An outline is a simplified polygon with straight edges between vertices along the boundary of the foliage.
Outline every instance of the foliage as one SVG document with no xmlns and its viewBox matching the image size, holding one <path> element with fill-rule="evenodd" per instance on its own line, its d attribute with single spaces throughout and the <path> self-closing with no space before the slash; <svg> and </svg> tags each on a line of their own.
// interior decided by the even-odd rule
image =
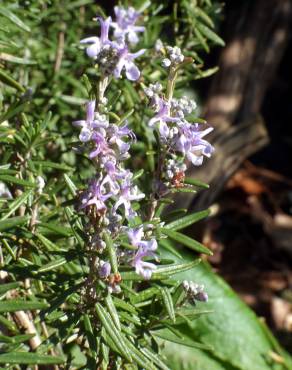
<svg viewBox="0 0 292 370">
<path fill-rule="evenodd" d="M 91 17 L 97 13 L 104 15 L 104 11 L 89 0 L 67 1 L 3 1 L 0 6 L 1 23 L 0 60 L 1 102 L 0 129 L 1 153 L 0 176 L 1 191 L 0 224 L 1 240 L 0 261 L 2 266 L 0 292 L 1 353 L 0 362 L 3 366 L 20 365 L 54 364 L 69 368 L 182 369 L 185 361 L 170 353 L 173 347 L 164 346 L 164 341 L 193 348 L 185 356 L 191 358 L 191 369 L 283 369 L 291 367 L 289 358 L 251 312 L 211 270 L 199 263 L 198 253 L 210 254 L 209 250 L 198 242 L 183 234 L 183 229 L 207 216 L 208 210 L 186 216 L 184 210 L 170 214 L 163 213 L 163 209 L 171 200 L 167 197 L 161 197 L 148 224 L 152 224 L 159 244 L 159 265 L 148 281 L 128 266 L 120 268 L 112 235 L 105 235 L 107 251 L 114 277 L 121 279 L 121 294 L 112 294 L 108 290 L 108 279 L 99 279 L 92 263 L 92 255 L 88 248 L 88 216 L 78 208 L 78 198 L 96 168 L 84 153 L 77 153 L 71 148 L 78 145 L 77 132 L 70 123 L 83 114 L 83 105 L 90 99 L 99 97 L 96 87 L 102 74 L 87 59 L 80 49 L 79 39 L 96 33 L 97 23 Z M 132 83 L 124 79 L 113 80 L 106 94 L 109 109 L 108 116 L 119 125 L 127 120 L 138 139 L 132 146 L 131 159 L 125 163 L 134 173 L 134 178 L 140 189 L 150 196 L 134 206 L 143 214 L 155 200 L 151 196 L 153 174 L 157 166 L 160 143 L 147 124 L 152 115 L 142 88 L 157 81 L 166 81 L 168 73 L 152 50 L 156 40 L 162 35 L 169 44 L 180 46 L 189 60 L 194 59 L 177 77 L 175 97 L 180 98 L 185 92 L 192 96 L 191 83 L 194 79 L 208 77 L 217 69 L 204 70 L 203 55 L 214 45 L 224 45 L 214 29 L 220 4 L 207 0 L 195 1 L 175 1 L 172 6 L 156 1 L 133 4 L 144 13 L 144 22 L 147 28 L 139 45 L 148 50 L 138 63 L 142 74 L 139 82 Z M 194 305 L 183 287 L 183 280 L 205 283 L 211 302 Z M 173 187 L 173 191 L 194 191 L 207 185 L 188 181 L 181 187 Z M 117 240 L 126 249 L 131 249 L 126 240 Z M 136 220 L 132 227 L 140 225 L 142 220 Z M 192 255 L 186 254 L 184 248 L 192 250 Z M 202 122 L 198 117 L 191 117 L 195 121 Z"/>
</svg>

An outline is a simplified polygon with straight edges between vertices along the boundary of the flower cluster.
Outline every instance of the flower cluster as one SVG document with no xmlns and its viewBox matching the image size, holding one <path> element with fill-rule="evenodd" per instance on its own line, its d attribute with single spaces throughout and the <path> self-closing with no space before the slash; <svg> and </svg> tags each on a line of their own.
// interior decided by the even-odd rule
<svg viewBox="0 0 292 370">
<path fill-rule="evenodd" d="M 109 122 L 106 116 L 95 111 L 96 105 L 95 101 L 88 101 L 87 106 L 87 112 L 86 119 L 73 122 L 73 125 L 80 128 L 79 139 L 97 170 L 97 175 L 89 181 L 88 187 L 80 195 L 80 209 L 85 211 L 95 225 L 94 233 L 89 236 L 89 248 L 100 255 L 97 271 L 100 278 L 109 281 L 111 274 L 111 266 L 109 262 L 103 259 L 106 254 L 106 245 L 102 234 L 105 227 L 111 234 L 113 239 L 123 235 L 127 236 L 133 252 L 125 254 L 120 251 L 118 245 L 114 245 L 120 263 L 128 263 L 130 257 L 130 265 L 134 267 L 137 273 L 141 275 L 148 280 L 156 267 L 153 263 L 142 260 L 147 257 L 155 257 L 154 252 L 158 246 L 156 240 L 148 236 L 144 237 L 143 227 L 125 229 L 124 222 L 129 222 L 137 215 L 133 207 L 133 202 L 141 200 L 146 196 L 134 185 L 132 172 L 124 168 L 124 160 L 129 157 L 130 144 L 135 140 L 135 136 L 126 123 L 120 126 Z M 118 293 L 120 290 L 118 284 L 112 282 L 108 284 L 110 291 Z"/>
<path fill-rule="evenodd" d="M 208 300 L 208 294 L 204 291 L 204 287 L 203 285 L 199 285 L 191 281 L 184 280 L 182 286 L 183 284 L 183 289 L 184 289 L 187 295 L 187 298 L 194 303 L 195 303 L 195 301 L 207 302 Z"/>
<path fill-rule="evenodd" d="M 150 100 L 150 106 L 155 111 L 155 115 L 148 122 L 148 126 L 157 130 L 161 144 L 165 147 L 165 151 L 168 155 L 164 164 L 164 176 L 167 180 L 172 179 L 177 175 L 184 177 L 184 173 L 186 169 L 185 160 L 190 161 L 193 165 L 198 166 L 202 165 L 204 157 L 210 157 L 214 150 L 211 144 L 203 138 L 214 129 L 206 125 L 194 122 L 190 122 L 189 117 L 191 117 L 197 106 L 194 101 L 185 96 L 179 99 L 172 98 L 166 99 L 162 94 L 162 86 L 157 83 L 150 85 L 144 89 L 145 94 Z"/>
<path fill-rule="evenodd" d="M 100 17 L 96 18 L 100 21 L 101 31 L 100 37 L 92 36 L 81 40 L 80 43 L 88 45 L 86 51 L 87 55 L 97 63 L 103 75 L 106 76 L 112 75 L 118 79 L 121 75 L 122 71 L 125 69 L 126 76 L 129 80 L 136 81 L 140 76 L 140 72 L 137 66 L 135 65 L 134 60 L 145 52 L 145 48 L 134 53 L 129 52 L 129 46 L 134 45 L 139 41 L 137 33 L 143 32 L 145 28 L 141 26 L 136 26 L 135 24 L 140 15 L 135 9 L 131 7 L 127 9 L 116 6 L 114 9 L 117 21 L 113 22 L 110 16 L 105 20 Z M 114 29 L 113 40 L 109 39 L 110 26 Z"/>
</svg>

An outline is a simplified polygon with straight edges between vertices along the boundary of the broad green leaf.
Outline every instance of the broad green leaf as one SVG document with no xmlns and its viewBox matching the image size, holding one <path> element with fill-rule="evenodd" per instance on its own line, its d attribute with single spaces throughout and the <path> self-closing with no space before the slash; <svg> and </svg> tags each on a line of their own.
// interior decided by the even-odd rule
<svg viewBox="0 0 292 370">
<path fill-rule="evenodd" d="M 210 300 L 206 303 L 200 303 L 200 307 L 214 312 L 207 315 L 203 315 L 192 322 L 192 330 L 186 325 L 181 326 L 181 330 L 200 343 L 214 347 L 209 354 L 220 363 L 227 363 L 231 369 L 250 370 L 271 370 L 273 362 L 272 353 L 278 350 L 263 329 L 261 323 L 252 310 L 243 303 L 232 290 L 220 277 L 216 275 L 206 263 L 201 263 L 197 267 L 176 275 L 177 281 L 181 281 L 186 280 L 204 284 Z M 279 369 L 290 369 L 292 365 L 291 359 L 287 356 L 282 358 L 286 365 L 280 366 Z M 190 253 L 183 252 L 184 260 L 189 262 L 193 257 Z M 163 257 L 167 258 L 169 252 L 165 252 Z"/>
<path fill-rule="evenodd" d="M 64 359 L 60 357 L 41 355 L 36 353 L 20 352 L 9 352 L 11 353 L 0 354 L 0 363 L 3 364 L 13 364 L 20 365 L 24 364 L 33 365 L 41 365 L 58 364 L 62 364 L 64 363 Z"/>
<path fill-rule="evenodd" d="M 216 358 L 214 358 L 210 351 L 205 351 L 194 348 L 189 347 L 168 341 L 163 341 L 164 346 L 163 353 L 166 359 L 166 363 L 170 366 L 172 370 L 237 370 L 237 368 L 231 367 L 230 364 L 223 362 Z"/>
<path fill-rule="evenodd" d="M 210 211 L 208 210 L 203 210 L 205 211 L 196 212 L 180 218 L 180 219 L 174 221 L 166 225 L 165 224 L 165 228 L 170 229 L 174 231 L 180 230 L 189 226 L 207 217 L 210 213 Z"/>
<path fill-rule="evenodd" d="M 152 335 L 171 342 L 184 345 L 184 346 L 201 349 L 205 350 L 209 350 L 211 349 L 209 345 L 203 344 L 198 341 L 196 341 L 186 337 L 181 337 L 181 338 L 177 336 L 168 329 L 161 329 L 163 330 L 154 331 L 153 330 Z"/>
<path fill-rule="evenodd" d="M 160 239 L 159 242 L 159 246 L 160 246 L 167 250 L 176 256 L 176 257 L 181 258 L 181 256 L 177 249 L 172 245 L 168 239 Z"/>
<path fill-rule="evenodd" d="M 48 307 L 50 306 L 46 303 L 41 302 L 37 301 L 23 301 L 14 299 L 12 300 L 0 301 L 0 312 L 2 313 L 19 311 L 24 310 L 40 310 Z"/>
<path fill-rule="evenodd" d="M 207 248 L 200 243 L 193 239 L 185 235 L 167 228 L 160 228 L 161 232 L 166 235 L 173 240 L 197 252 L 202 253 L 209 255 L 210 255 L 214 254 Z"/>
</svg>

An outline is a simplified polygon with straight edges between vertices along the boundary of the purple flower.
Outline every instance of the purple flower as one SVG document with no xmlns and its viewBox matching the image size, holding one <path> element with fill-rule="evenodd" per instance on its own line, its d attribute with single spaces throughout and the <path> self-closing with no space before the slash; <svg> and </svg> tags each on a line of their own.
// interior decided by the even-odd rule
<svg viewBox="0 0 292 370">
<path fill-rule="evenodd" d="M 115 5 L 114 10 L 116 17 L 116 22 L 112 22 L 111 25 L 114 29 L 114 36 L 116 39 L 120 39 L 124 40 L 127 35 L 128 41 L 132 44 L 136 44 L 139 40 L 137 34 L 139 32 L 144 32 L 145 27 L 137 26 L 134 25 L 140 15 L 140 13 L 136 11 L 132 6 L 127 9 Z"/>
<path fill-rule="evenodd" d="M 108 277 L 110 275 L 111 271 L 111 266 L 109 262 L 101 261 L 100 262 L 100 266 L 99 264 L 98 271 L 99 277 L 103 279 Z"/>
<path fill-rule="evenodd" d="M 99 20 L 101 27 L 101 33 L 100 37 L 94 37 L 96 36 L 86 38 L 81 40 L 80 43 L 86 44 L 90 44 L 91 45 L 87 47 L 86 51 L 87 55 L 91 58 L 96 59 L 98 55 L 101 51 L 103 47 L 107 45 L 112 46 L 111 42 L 108 38 L 109 28 L 112 21 L 110 16 L 104 20 L 100 17 L 96 18 Z"/>
<path fill-rule="evenodd" d="M 145 194 L 139 192 L 137 186 L 133 186 L 131 182 L 129 180 L 127 181 L 123 181 L 120 188 L 120 192 L 118 196 L 118 199 L 115 204 L 113 208 L 114 212 L 116 212 L 119 207 L 122 206 L 124 207 L 125 215 L 126 219 L 130 219 L 136 216 L 136 213 L 132 208 L 131 202 L 137 200 L 143 199 L 145 196 Z"/>
<path fill-rule="evenodd" d="M 133 132 L 125 125 L 121 127 L 116 125 L 111 125 L 108 130 L 108 134 L 110 138 L 109 143 L 113 145 L 116 145 L 122 158 L 119 159 L 124 159 L 125 156 L 130 148 L 130 144 L 122 140 L 123 138 L 128 137 L 132 140 L 135 140 L 135 136 Z"/>
<path fill-rule="evenodd" d="M 84 143 L 90 141 L 92 137 L 94 129 L 101 128 L 108 126 L 108 122 L 102 117 L 103 116 L 97 115 L 97 119 L 95 119 L 95 100 L 89 102 L 88 101 L 86 110 L 87 110 L 86 120 L 81 120 L 75 121 L 74 120 L 73 125 L 77 127 L 81 127 L 81 131 L 79 137 L 80 141 Z"/>
<path fill-rule="evenodd" d="M 91 137 L 93 141 L 95 146 L 94 150 L 90 152 L 89 157 L 91 159 L 92 159 L 99 155 L 107 155 L 113 153 L 113 151 L 109 146 L 106 138 L 106 134 L 105 131 L 99 132 L 95 131 L 92 135 L 92 137 Z"/>
<path fill-rule="evenodd" d="M 203 156 L 210 157 L 214 150 L 213 146 L 208 142 L 202 138 L 213 130 L 211 126 L 201 131 L 202 125 L 198 124 L 191 124 L 184 120 L 178 124 L 179 128 L 179 132 L 175 139 L 175 149 L 179 151 L 185 155 L 195 166 L 201 165 L 203 161 Z"/>
<path fill-rule="evenodd" d="M 157 104 L 157 113 L 148 123 L 149 127 L 156 127 L 158 130 L 160 135 L 164 140 L 168 138 L 170 130 L 167 124 L 167 122 L 178 122 L 179 118 L 175 117 L 171 117 L 170 112 L 170 104 L 164 100 L 156 96 L 155 103 L 156 106 Z"/>
<path fill-rule="evenodd" d="M 88 190 L 84 192 L 81 196 L 81 202 L 80 209 L 83 209 L 91 205 L 95 205 L 97 211 L 101 211 L 106 209 L 105 201 L 112 196 L 113 196 L 113 192 L 106 193 L 105 186 L 104 188 L 104 183 L 99 180 L 101 179 L 94 179 L 90 181 Z"/>
<path fill-rule="evenodd" d="M 194 299 L 202 302 L 207 302 L 208 300 L 208 294 L 206 292 L 202 291 L 198 292 L 194 297 Z"/>
<path fill-rule="evenodd" d="M 140 76 L 140 72 L 138 68 L 133 61 L 135 59 L 141 55 L 145 52 L 145 49 L 141 49 L 141 50 L 135 53 L 129 53 L 127 46 L 123 46 L 119 51 L 119 59 L 116 66 L 114 70 L 114 76 L 118 79 L 121 75 L 122 70 L 125 68 L 126 74 L 126 76 L 129 80 L 134 81 L 138 80 Z"/>
<path fill-rule="evenodd" d="M 143 236 L 143 226 L 139 226 L 141 227 L 135 229 L 131 229 L 127 232 L 130 243 L 139 249 L 135 255 L 131 264 L 135 269 L 136 273 L 139 274 L 148 280 L 151 278 L 153 272 L 157 267 L 155 264 L 141 260 L 145 257 L 150 257 L 155 258 L 156 256 L 154 252 L 157 248 L 157 243 L 155 239 L 148 240 L 150 241 L 141 240 Z"/>
</svg>

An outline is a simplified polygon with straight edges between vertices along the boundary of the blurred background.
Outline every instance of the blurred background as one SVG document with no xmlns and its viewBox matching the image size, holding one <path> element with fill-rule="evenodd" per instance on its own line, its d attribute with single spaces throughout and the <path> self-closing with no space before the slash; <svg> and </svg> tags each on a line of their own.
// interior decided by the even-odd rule
<svg viewBox="0 0 292 370">
<path fill-rule="evenodd" d="M 207 66 L 218 65 L 220 70 L 213 76 L 195 83 L 202 100 L 203 116 L 215 128 L 212 141 L 216 149 L 215 159 L 208 162 L 201 170 L 192 170 L 192 175 L 209 183 L 212 190 L 189 199 L 181 199 L 181 205 L 197 209 L 211 207 L 212 215 L 199 230 L 188 230 L 192 233 L 200 234 L 204 244 L 213 250 L 214 254 L 209 260 L 218 273 L 225 278 L 246 303 L 254 309 L 258 315 L 264 317 L 281 342 L 288 350 L 292 351 L 292 270 L 292 129 L 292 0 L 268 0 L 234 1 L 225 1 L 218 32 L 225 42 L 227 46 L 213 49 L 206 58 Z"/>
</svg>

